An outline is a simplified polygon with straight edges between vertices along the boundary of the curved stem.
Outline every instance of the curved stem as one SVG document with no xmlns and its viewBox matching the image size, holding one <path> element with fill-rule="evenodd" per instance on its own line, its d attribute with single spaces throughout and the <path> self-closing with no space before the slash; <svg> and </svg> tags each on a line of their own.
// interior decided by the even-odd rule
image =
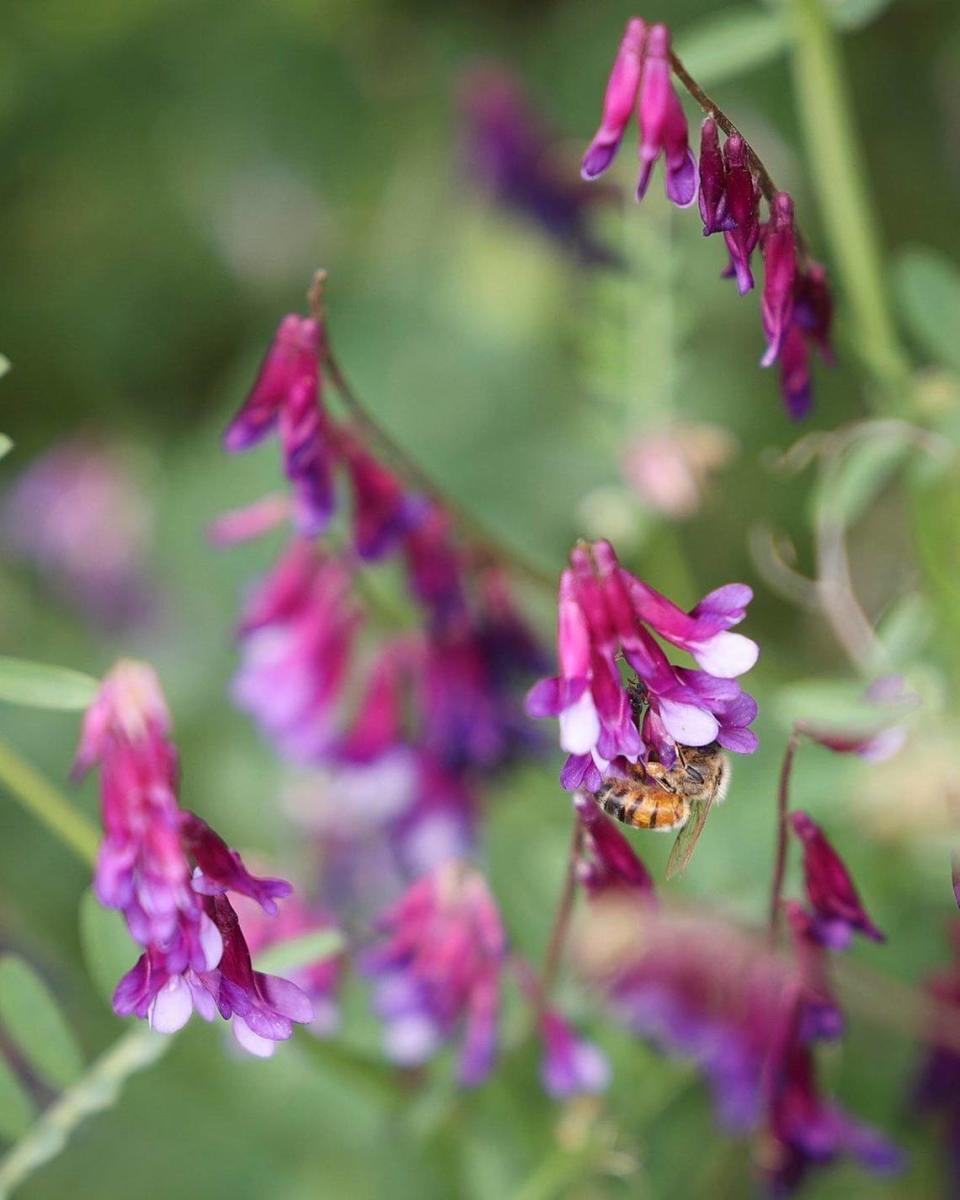
<svg viewBox="0 0 960 1200">
<path fill-rule="evenodd" d="M 447 495 L 442 490 L 397 441 L 373 416 L 347 378 L 326 337 L 320 352 L 325 373 L 354 421 L 407 480 L 453 519 L 470 541 L 474 561 L 480 566 L 501 565 L 512 568 L 540 586 L 555 591 L 557 584 L 556 575 L 534 563 L 518 552 L 505 546 L 485 529 L 481 523 Z M 308 299 L 312 315 L 325 326 L 324 292 L 327 272 L 320 270 L 315 273 Z"/>
<path fill-rule="evenodd" d="M 15 799 L 82 859 L 92 866 L 95 862 L 100 837 L 97 828 L 81 813 L 76 810 L 56 788 L 6 744 L 0 741 L 0 782 Z"/>
<path fill-rule="evenodd" d="M 583 832 L 579 817 L 574 813 L 574 821 L 563 887 L 555 913 L 541 976 L 541 998 L 543 1006 L 547 1002 L 558 973 L 566 941 L 576 895 L 576 869 L 582 845 Z"/>
<path fill-rule="evenodd" d="M 777 838 L 775 862 L 771 885 L 771 894 L 769 914 L 769 934 L 771 942 L 775 940 L 779 923 L 782 891 L 786 870 L 788 839 L 789 791 L 790 780 L 795 756 L 799 741 L 798 731 L 794 727 L 789 739 L 782 764 L 777 795 Z"/>
</svg>

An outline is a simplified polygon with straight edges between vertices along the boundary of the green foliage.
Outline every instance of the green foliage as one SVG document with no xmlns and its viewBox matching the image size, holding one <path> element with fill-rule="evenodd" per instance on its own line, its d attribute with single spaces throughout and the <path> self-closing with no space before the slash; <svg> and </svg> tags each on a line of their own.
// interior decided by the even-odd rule
<svg viewBox="0 0 960 1200">
<path fill-rule="evenodd" d="M 13 448 L 14 443 L 10 437 L 4 434 L 0 433 L 0 459 L 6 456 Z"/>
<path fill-rule="evenodd" d="M 676 49 L 686 68 L 703 86 L 710 87 L 736 78 L 775 59 L 786 51 L 790 40 L 789 26 L 782 12 L 760 10 L 752 6 L 727 6 L 676 37 Z"/>
<path fill-rule="evenodd" d="M 50 990 L 33 969 L 23 960 L 10 954 L 0 958 L 0 1023 L 4 1032 L 37 1075 L 52 1087 L 64 1088 L 74 1081 L 83 1068 L 83 1056 L 69 1025 Z"/>
<path fill-rule="evenodd" d="M 0 1139 L 12 1140 L 22 1135 L 29 1126 L 35 1114 L 34 1106 L 20 1080 L 6 1059 L 0 1056 Z"/>
<path fill-rule="evenodd" d="M 894 264 L 894 283 L 901 313 L 911 333 L 926 354 L 936 362 L 960 372 L 960 270 L 944 256 L 929 248 L 917 247 L 902 251 Z"/>
<path fill-rule="evenodd" d="M 269 973 L 280 974 L 291 972 L 333 957 L 344 950 L 344 937 L 335 930 L 319 930 L 288 939 L 265 948 L 257 956 L 255 965 L 258 970 Z"/>
<path fill-rule="evenodd" d="M 73 670 L 17 658 L 0 657 L 0 700 L 22 706 L 64 711 L 82 710 L 89 706 L 96 693 L 98 680 Z"/>
<path fill-rule="evenodd" d="M 109 1005 L 118 981 L 133 965 L 139 953 L 128 932 L 121 914 L 117 911 L 103 907 L 97 900 L 92 891 L 88 889 L 81 898 L 79 909 L 79 933 L 85 964 L 100 996 Z"/>
</svg>

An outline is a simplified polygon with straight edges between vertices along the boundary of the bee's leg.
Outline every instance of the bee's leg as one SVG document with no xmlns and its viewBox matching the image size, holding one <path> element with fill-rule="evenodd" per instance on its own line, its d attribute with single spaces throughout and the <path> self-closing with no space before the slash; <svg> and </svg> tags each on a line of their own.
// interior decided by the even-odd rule
<svg viewBox="0 0 960 1200">
<path fill-rule="evenodd" d="M 671 778 L 671 769 L 666 767 L 659 763 L 653 762 L 645 764 L 645 769 L 647 775 L 656 782 L 659 788 L 664 791 L 672 793 L 676 791 Z"/>
</svg>

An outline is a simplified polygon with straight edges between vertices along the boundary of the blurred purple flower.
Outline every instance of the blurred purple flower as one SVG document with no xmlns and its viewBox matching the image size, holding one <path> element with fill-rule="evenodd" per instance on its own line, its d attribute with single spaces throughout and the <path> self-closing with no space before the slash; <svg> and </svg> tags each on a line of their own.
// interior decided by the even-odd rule
<svg viewBox="0 0 960 1200">
<path fill-rule="evenodd" d="M 867 688 L 864 699 L 875 705 L 876 717 L 871 720 L 860 719 L 845 728 L 807 721 L 797 723 L 797 730 L 810 739 L 837 753 L 853 753 L 872 763 L 882 762 L 896 754 L 905 743 L 907 735 L 906 727 L 896 722 L 920 703 L 919 695 L 908 691 L 902 676 L 885 676 L 878 679 Z"/>
<path fill-rule="evenodd" d="M 956 1048 L 955 1040 L 945 1036 L 944 1025 L 952 1013 L 960 1013 L 960 923 L 955 920 L 949 926 L 953 957 L 948 967 L 927 981 L 926 988 L 931 999 L 942 1007 L 928 1033 L 928 1047 L 913 1088 L 913 1101 L 920 1112 L 937 1120 L 944 1144 L 950 1176 L 950 1195 L 960 1195 L 960 1053 Z"/>
<path fill-rule="evenodd" d="M 823 944 L 834 949 L 843 949 L 849 944 L 855 931 L 881 943 L 885 937 L 869 918 L 846 867 L 821 830 L 804 811 L 795 811 L 790 816 L 790 826 L 802 844 L 806 893 L 815 913 L 813 933 Z"/>
<path fill-rule="evenodd" d="M 545 1009 L 540 1018 L 540 1032 L 543 1044 L 543 1057 L 541 1067 L 541 1079 L 544 1089 L 551 1098 L 561 1100 L 584 1094 L 595 1094 L 605 1091 L 610 1081 L 611 1071 L 608 1059 L 594 1043 L 580 1037 L 563 1017 L 553 1009 Z"/>
<path fill-rule="evenodd" d="M 271 493 L 248 505 L 227 511 L 210 523 L 207 529 L 207 537 L 212 544 L 219 547 L 227 547 L 257 539 L 288 521 L 291 515 L 291 506 L 287 495 Z"/>
<path fill-rule="evenodd" d="M 571 567 L 561 575 L 558 614 L 559 677 L 539 681 L 528 694 L 527 710 L 533 717 L 559 716 L 561 747 L 570 754 L 561 779 L 565 788 L 596 791 L 613 759 L 621 757 L 632 763 L 653 754 L 665 765 L 673 764 L 676 744 L 699 746 L 716 741 L 735 752 L 752 753 L 757 739 L 748 728 L 756 714 L 756 704 L 733 680 L 755 663 L 759 649 L 750 639 L 727 631 L 743 619 L 752 594 L 746 585 L 732 584 L 712 592 L 688 614 L 621 567 L 609 543 L 601 541 L 572 550 Z M 704 670 L 677 668 L 670 663 L 653 634 L 690 653 Z M 633 698 L 622 683 L 616 662 L 620 650 L 640 681 Z M 638 725 L 636 707 L 647 710 Z"/>
<path fill-rule="evenodd" d="M 286 474 L 293 485 L 295 497 L 294 518 L 300 532 L 307 536 L 315 536 L 326 528 L 335 505 L 332 478 L 333 449 L 329 425 L 322 404 L 319 356 L 326 337 L 321 322 L 290 313 L 282 320 L 250 394 L 224 435 L 224 447 L 231 452 L 243 451 L 260 441 L 279 424 Z"/>
<path fill-rule="evenodd" d="M 250 599 L 240 627 L 242 660 L 232 686 L 236 705 L 249 712 L 281 751 L 296 761 L 306 762 L 319 760 L 336 743 L 338 704 L 361 618 L 351 599 L 351 579 L 339 561 L 319 553 L 310 543 L 296 538 Z"/>
<path fill-rule="evenodd" d="M 379 919 L 381 944 L 365 954 L 363 968 L 374 982 L 374 1008 L 385 1024 L 385 1044 L 388 1055 L 396 1062 L 410 1066 L 422 1064 L 460 1030 L 459 1081 L 467 1087 L 481 1083 L 491 1071 L 496 1052 L 500 981 L 505 953 L 505 938 L 497 908 L 484 880 L 477 871 L 463 862 L 449 862 L 415 882 L 400 900 Z"/>
<path fill-rule="evenodd" d="M 6 539 L 16 554 L 34 565 L 65 601 L 77 604 L 92 621 L 108 629 L 121 629 L 141 622 L 150 614 L 154 589 L 148 577 L 146 559 L 152 524 L 152 511 L 141 486 L 131 452 L 119 445 L 82 435 L 63 442 L 31 464 L 17 480 L 4 499 L 2 521 Z"/>
<path fill-rule="evenodd" d="M 582 829 L 582 849 L 576 865 L 577 878 L 591 898 L 620 894 L 630 894 L 645 902 L 654 899 L 653 879 L 627 839 L 602 812 L 592 797 L 580 792 L 574 798 L 575 813 Z"/>
<path fill-rule="evenodd" d="M 462 137 L 467 170 L 475 184 L 487 192 L 496 203 L 530 218 L 559 243 L 573 248 L 586 263 L 616 263 L 616 257 L 592 238 L 589 227 L 589 210 L 607 197 L 606 193 L 584 188 L 581 182 L 570 183 L 566 169 L 553 152 L 555 142 L 523 90 L 520 81 L 507 69 L 495 64 L 476 67 L 466 73 L 459 84 Z"/>
<path fill-rule="evenodd" d="M 286 881 L 252 877 L 239 857 L 200 819 L 178 807 L 177 754 L 170 740 L 170 719 L 157 679 L 147 665 L 123 661 L 105 679 L 85 718 L 73 771 L 79 776 L 98 763 L 101 769 L 101 798 L 105 836 L 98 856 L 94 886 L 101 904 L 122 910 L 131 935 L 145 953 L 117 985 L 113 1006 L 118 1015 L 136 1014 L 161 1032 L 172 1032 L 184 1025 L 194 1010 L 210 1021 L 218 1007 L 224 1019 L 233 1019 L 233 1031 L 243 1047 L 260 1056 L 270 1053 L 274 1042 L 290 1037 L 292 1021 L 312 1020 L 310 1000 L 286 980 L 253 972 L 239 923 L 225 893 L 230 889 L 257 901 L 267 914 L 277 911 L 276 900 L 292 891 Z"/>
<path fill-rule="evenodd" d="M 762 303 L 762 322 L 768 348 L 760 361 L 762 366 L 769 367 L 779 356 L 790 327 L 794 306 L 794 290 L 797 273 L 793 202 L 789 194 L 782 192 L 776 195 L 771 206 L 770 220 L 765 229 L 763 238 L 764 280 Z"/>
<path fill-rule="evenodd" d="M 338 436 L 340 450 L 351 481 L 354 499 L 353 526 L 354 543 L 357 554 L 363 561 L 377 561 L 388 555 L 398 547 L 406 535 L 417 527 L 428 515 L 429 503 L 422 497 L 408 492 L 397 477 L 368 453 L 357 437 L 349 431 L 341 430 Z"/>
</svg>

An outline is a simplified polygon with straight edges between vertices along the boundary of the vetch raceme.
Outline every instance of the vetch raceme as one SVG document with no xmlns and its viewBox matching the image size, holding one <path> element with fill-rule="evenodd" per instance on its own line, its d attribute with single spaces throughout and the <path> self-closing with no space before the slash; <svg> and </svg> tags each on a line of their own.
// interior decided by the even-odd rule
<svg viewBox="0 0 960 1200">
<path fill-rule="evenodd" d="M 676 761 L 676 745 L 702 746 L 715 742 L 738 753 L 753 753 L 758 741 L 749 727 L 756 714 L 756 703 L 735 680 L 755 664 L 759 648 L 749 638 L 728 631 L 743 620 L 752 594 L 747 586 L 733 583 L 711 593 L 688 613 L 622 568 L 610 543 L 599 541 L 591 545 L 579 544 L 570 555 L 571 566 L 561 576 L 558 606 L 558 677 L 542 680 L 528 693 L 527 710 L 534 717 L 559 717 L 561 746 L 569 755 L 561 777 L 564 788 L 596 791 L 618 757 L 632 763 L 653 758 L 669 767 Z M 691 654 L 701 669 L 676 667 L 669 660 L 653 634 Z M 620 676 L 617 659 L 620 652 L 638 679 L 629 689 Z"/>
<path fill-rule="evenodd" d="M 198 816 L 179 808 L 177 755 L 170 738 L 170 718 L 157 678 L 147 665 L 122 660 L 105 679 L 85 718 L 74 770 L 79 775 L 99 764 L 104 835 L 97 862 L 94 887 L 100 903 L 122 911 L 132 938 L 145 949 L 134 968 L 119 981 L 113 1000 L 116 1013 L 146 1018 L 157 1031 L 171 1033 L 183 1026 L 194 1010 L 210 1021 L 218 1010 L 244 1048 L 260 1057 L 271 1054 L 275 1042 L 291 1037 L 293 1022 L 309 1022 L 314 1014 L 308 997 L 289 981 L 254 971 L 239 922 L 227 896 L 230 891 L 249 898 L 270 915 L 292 888 L 283 880 L 251 876 L 240 858 Z"/>
<path fill-rule="evenodd" d="M 481 874 L 464 862 L 450 862 L 416 881 L 378 923 L 382 941 L 366 954 L 362 967 L 374 982 L 374 1008 L 384 1024 L 385 1049 L 393 1061 L 410 1066 L 425 1062 L 460 1030 L 459 1078 L 465 1086 L 480 1084 L 492 1069 L 496 1053 L 500 982 L 507 945 L 497 906 Z"/>
<path fill-rule="evenodd" d="M 608 168 L 618 148 L 631 115 L 636 112 L 640 135 L 639 155 L 641 166 L 636 197 L 641 200 L 647 190 L 654 165 L 660 157 L 664 157 L 666 189 L 669 199 L 679 207 L 688 207 L 696 201 L 698 186 L 696 161 L 688 145 L 688 128 L 681 104 L 670 80 L 670 32 L 663 23 L 647 27 L 641 19 L 633 18 L 628 23 L 606 88 L 601 124 L 582 161 L 582 174 L 585 179 L 595 179 Z"/>
</svg>

